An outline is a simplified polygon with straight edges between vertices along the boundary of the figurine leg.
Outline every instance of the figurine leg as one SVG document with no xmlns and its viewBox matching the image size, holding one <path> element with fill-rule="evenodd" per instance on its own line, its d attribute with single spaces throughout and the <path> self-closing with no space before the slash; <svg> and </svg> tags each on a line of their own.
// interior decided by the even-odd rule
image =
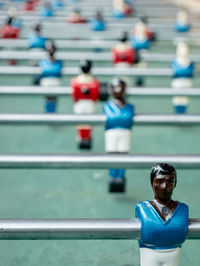
<svg viewBox="0 0 200 266">
<path fill-rule="evenodd" d="M 170 249 L 165 249 L 161 250 L 145 248 L 140 248 L 140 266 L 177 266 L 179 265 L 180 257 L 180 248 Z"/>
<path fill-rule="evenodd" d="M 48 113 L 52 113 L 56 112 L 57 101 L 56 97 L 47 97 L 45 103 L 45 112 Z"/>
<path fill-rule="evenodd" d="M 8 61 L 8 65 L 13 66 L 17 65 L 17 61 L 15 59 L 11 59 L 9 60 Z"/>
<path fill-rule="evenodd" d="M 174 112 L 177 114 L 183 114 L 187 113 L 187 111 L 189 100 L 187 97 L 174 97 L 172 101 L 174 108 Z"/>
<path fill-rule="evenodd" d="M 124 154 L 129 152 L 130 148 L 130 137 L 131 135 L 130 130 L 126 129 L 110 129 L 112 130 L 107 130 L 105 133 L 105 140 L 106 152 L 114 154 Z M 110 178 L 109 185 L 109 192 L 125 192 L 126 179 L 125 178 L 125 169 L 110 169 L 109 174 Z"/>
<path fill-rule="evenodd" d="M 92 145 L 92 127 L 89 125 L 79 125 L 77 128 L 77 135 L 78 147 L 81 149 L 91 149 Z M 95 108 L 96 108 L 95 102 L 89 99 L 90 100 L 80 100 L 74 103 L 74 113 L 77 114 L 91 114 L 95 112 Z"/>
<path fill-rule="evenodd" d="M 41 75 L 37 75 L 39 76 L 34 77 L 32 83 L 34 84 L 32 85 L 39 86 L 40 85 L 41 77 L 42 79 Z"/>
<path fill-rule="evenodd" d="M 78 147 L 81 149 L 91 149 L 92 145 L 92 136 L 91 138 L 92 132 L 92 127 L 88 125 L 81 125 L 77 126 L 77 135 Z"/>
<path fill-rule="evenodd" d="M 125 170 L 123 169 L 110 169 L 109 172 L 110 179 L 109 184 L 109 192 L 114 193 L 121 193 L 125 192 L 125 185 L 126 181 L 125 176 Z"/>
<path fill-rule="evenodd" d="M 38 81 L 40 85 L 40 86 L 45 87 L 55 87 L 60 85 L 60 79 L 55 77 L 51 77 L 43 78 L 40 76 L 38 77 Z M 49 113 L 53 113 L 56 112 L 57 102 L 57 98 L 54 96 L 48 96 L 46 99 L 44 107 L 45 108 L 45 112 Z"/>
</svg>

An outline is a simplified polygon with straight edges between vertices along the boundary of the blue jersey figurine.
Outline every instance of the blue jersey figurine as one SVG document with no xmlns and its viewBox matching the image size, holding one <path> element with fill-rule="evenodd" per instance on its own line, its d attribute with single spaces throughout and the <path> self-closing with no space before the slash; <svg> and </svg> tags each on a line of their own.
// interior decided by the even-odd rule
<svg viewBox="0 0 200 266">
<path fill-rule="evenodd" d="M 54 43 L 48 40 L 45 44 L 45 48 L 48 54 L 48 59 L 44 59 L 40 60 L 39 65 L 41 72 L 41 74 L 35 80 L 34 84 L 46 87 L 55 87 L 60 86 L 60 78 L 62 74 L 62 61 L 58 60 L 55 59 L 54 55 L 56 51 L 56 47 L 55 47 Z M 48 112 L 55 112 L 56 110 L 56 97 L 52 96 L 48 96 L 46 99 L 45 106 L 45 111 Z"/>
<path fill-rule="evenodd" d="M 160 163 L 153 167 L 150 176 L 151 183 L 154 193 L 154 200 L 137 203 L 135 212 L 136 216 L 141 222 L 141 239 L 139 240 L 140 254 L 140 266 L 159 266 L 161 265 L 174 266 L 179 266 L 180 253 L 181 247 L 187 236 L 189 213 L 187 205 L 178 201 L 174 201 L 171 197 L 177 182 L 177 175 L 174 167 L 165 163 Z"/>
<path fill-rule="evenodd" d="M 186 9 L 180 9 L 177 13 L 176 20 L 174 24 L 175 30 L 176 31 L 181 33 L 181 32 L 185 33 L 183 32 L 188 32 L 190 30 L 191 26 L 190 22 L 189 21 L 189 17 L 187 12 Z"/>
<path fill-rule="evenodd" d="M 127 153 L 130 151 L 131 135 L 131 129 L 133 125 L 134 109 L 134 105 L 126 103 L 124 97 L 125 95 L 126 83 L 122 80 L 117 79 L 113 81 L 112 86 L 111 86 L 114 98 L 114 101 L 110 101 L 104 104 L 103 111 L 106 116 L 105 131 L 105 146 L 106 152 L 118 154 L 123 153 Z M 109 190 L 111 192 L 125 192 L 125 169 L 110 169 L 109 173 L 110 177 Z"/>
<path fill-rule="evenodd" d="M 104 31 L 106 28 L 105 22 L 104 22 L 102 14 L 100 11 L 97 11 L 95 15 L 94 20 L 93 18 L 90 22 L 90 27 L 92 31 Z"/>
<path fill-rule="evenodd" d="M 192 87 L 192 79 L 194 75 L 194 63 L 190 61 L 189 54 L 189 48 L 187 44 L 185 43 L 179 43 L 177 47 L 176 54 L 176 60 L 171 63 L 171 66 L 173 73 L 172 81 L 171 86 L 176 89 L 188 88 Z M 180 96 L 173 98 L 173 102 L 175 113 L 179 114 L 183 114 L 187 112 L 187 109 L 189 101 L 188 97 Z"/>
</svg>

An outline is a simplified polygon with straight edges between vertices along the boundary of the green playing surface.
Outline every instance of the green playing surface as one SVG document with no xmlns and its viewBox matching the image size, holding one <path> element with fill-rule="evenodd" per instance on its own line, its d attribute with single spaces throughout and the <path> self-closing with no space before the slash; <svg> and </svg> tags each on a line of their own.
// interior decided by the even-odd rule
<svg viewBox="0 0 200 266">
<path fill-rule="evenodd" d="M 127 170 L 127 192 L 122 195 L 112 195 L 108 193 L 108 170 L 76 170 L 34 170 L 0 169 L 0 218 L 129 218 L 134 217 L 134 211 L 136 203 L 147 199 L 152 199 L 153 195 L 149 179 L 150 170 Z M 0 241 L 0 266 L 106 266 L 139 266 L 139 250 L 137 241 L 127 240 L 103 240 L 87 241 L 83 240 L 65 241 Z M 0 125 L 0 153 L 80 153 L 76 146 L 75 138 L 76 132 L 75 127 L 67 126 L 10 126 Z M 132 133 L 131 153 L 140 154 L 200 154 L 200 126 L 189 127 L 145 126 L 134 126 Z M 200 218 L 199 206 L 200 202 L 199 190 L 200 184 L 200 170 L 184 170 L 178 169 L 178 182 L 173 198 L 188 204 L 190 208 L 190 218 Z M 43 113 L 44 98 L 37 96 L 0 96 L 0 113 Z M 128 101 L 135 104 L 136 113 L 172 114 L 173 110 L 170 97 L 129 97 Z M 188 240 L 183 245 L 181 257 L 181 266 L 199 266 L 199 240 Z M 93 129 L 93 149 L 87 153 L 104 153 L 104 127 L 98 126 Z M 31 85 L 31 77 L 21 76 L 4 76 L 0 75 L 0 85 Z M 72 113 L 74 108 L 70 97 L 58 97 L 58 113 Z M 146 86 L 163 87 L 170 87 L 170 78 L 151 78 L 146 79 Z M 200 113 L 199 98 L 190 98 L 189 113 Z M 168 67 L 168 64 L 151 63 L 147 67 Z M 70 77 L 63 77 L 62 85 L 69 86 Z M 154 47 L 151 52 L 160 52 L 164 49 Z M 199 87 L 199 78 L 195 78 L 194 87 Z M 97 112 L 101 113 L 102 103 L 98 103 Z M 101 77 L 101 81 L 110 81 L 110 77 Z M 166 52 L 171 53 L 175 50 L 171 47 Z M 128 81 L 133 84 L 133 78 L 128 77 Z"/>
</svg>

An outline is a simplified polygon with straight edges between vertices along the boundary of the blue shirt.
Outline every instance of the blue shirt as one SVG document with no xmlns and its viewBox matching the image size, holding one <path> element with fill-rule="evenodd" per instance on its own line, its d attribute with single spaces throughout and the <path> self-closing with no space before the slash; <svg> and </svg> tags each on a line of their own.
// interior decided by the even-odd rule
<svg viewBox="0 0 200 266">
<path fill-rule="evenodd" d="M 176 31 L 179 32 L 188 32 L 190 30 L 191 26 L 190 24 L 180 24 L 177 22 L 175 22 L 174 25 Z"/>
<path fill-rule="evenodd" d="M 139 246 L 152 249 L 171 249 L 175 248 L 180 247 L 185 240 L 187 235 L 188 229 L 188 220 L 189 218 L 188 207 L 186 204 L 179 202 L 176 208 L 170 217 L 165 221 L 161 217 L 156 210 L 149 201 L 145 201 L 137 204 L 135 212 L 136 216 L 141 222 L 141 240 L 139 240 Z"/>
<path fill-rule="evenodd" d="M 32 33 L 31 33 L 28 38 L 28 43 L 30 48 L 43 48 L 44 50 L 45 46 L 46 38 L 36 35 L 38 34 Z"/>
<path fill-rule="evenodd" d="M 121 128 L 124 129 L 131 129 L 133 125 L 134 110 L 134 106 L 131 104 L 127 104 L 122 107 L 121 108 L 112 101 L 108 101 L 110 102 L 105 103 L 103 107 L 103 111 L 105 114 L 107 118 L 106 120 L 105 127 L 106 130 L 113 129 Z"/>
<path fill-rule="evenodd" d="M 42 8 L 41 8 L 40 12 L 40 16 L 45 17 L 52 17 L 53 15 L 53 11 L 51 9 L 44 7 Z"/>
<path fill-rule="evenodd" d="M 91 30 L 96 31 L 104 31 L 106 27 L 105 28 L 105 23 L 102 21 L 96 20 L 98 19 L 93 19 L 92 21 L 91 19 L 90 26 Z"/>
<path fill-rule="evenodd" d="M 186 67 L 181 65 L 176 61 L 173 61 L 171 64 L 171 65 L 173 72 L 173 77 L 176 78 L 192 78 L 194 73 L 194 63 L 192 62 L 187 66 Z"/>
<path fill-rule="evenodd" d="M 134 49 L 135 48 L 137 50 L 144 49 L 148 49 L 150 46 L 150 41 L 151 40 L 147 39 L 143 41 L 136 39 L 138 38 L 132 37 L 131 39 L 131 43 Z"/>
<path fill-rule="evenodd" d="M 62 62 L 61 60 L 57 60 L 54 62 L 49 61 L 51 60 L 46 59 L 42 59 L 41 61 L 40 59 L 39 66 L 41 70 L 41 76 L 44 77 L 61 77 L 62 73 Z"/>
</svg>

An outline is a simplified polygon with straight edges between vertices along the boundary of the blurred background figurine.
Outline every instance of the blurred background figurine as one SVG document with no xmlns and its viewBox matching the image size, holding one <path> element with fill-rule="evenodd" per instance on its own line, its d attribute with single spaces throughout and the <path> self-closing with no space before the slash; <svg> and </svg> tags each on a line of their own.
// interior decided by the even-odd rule
<svg viewBox="0 0 200 266">
<path fill-rule="evenodd" d="M 147 37 L 151 42 L 156 41 L 157 37 L 156 39 L 156 33 L 149 28 L 148 25 L 148 17 L 146 16 L 144 16 L 139 19 L 146 25 L 146 29 Z"/>
<path fill-rule="evenodd" d="M 40 49 L 45 49 L 45 44 L 47 40 L 46 38 L 41 36 L 41 31 L 42 27 L 41 24 L 37 23 L 38 24 L 34 25 L 33 30 L 29 36 L 28 37 L 28 42 L 29 48 Z"/>
<path fill-rule="evenodd" d="M 60 10 L 64 5 L 63 0 L 55 0 L 52 2 L 52 6 L 55 11 L 58 10 Z"/>
<path fill-rule="evenodd" d="M 105 131 L 105 149 L 107 153 L 118 154 L 122 154 L 130 152 L 131 142 L 131 129 L 133 125 L 134 110 L 134 106 L 132 104 L 128 104 L 125 99 L 126 83 L 122 80 L 118 79 L 114 79 L 111 85 L 112 92 L 114 99 L 113 101 L 109 101 L 103 105 L 103 111 L 106 116 Z M 125 176 L 125 169 L 110 169 L 109 172 L 110 179 L 109 186 L 109 192 L 125 192 L 125 185 L 126 181 Z"/>
<path fill-rule="evenodd" d="M 22 5 L 22 10 L 27 11 L 34 11 L 36 7 L 36 2 L 33 0 L 26 0 L 23 6 Z"/>
<path fill-rule="evenodd" d="M 71 13 L 70 13 L 67 19 L 68 22 L 71 23 L 85 23 L 88 21 L 82 16 L 81 11 L 81 10 L 77 8 Z"/>
<path fill-rule="evenodd" d="M 176 17 L 176 20 L 174 24 L 175 30 L 178 32 L 188 32 L 190 30 L 191 26 L 189 19 L 189 16 L 187 10 L 184 8 L 180 8 L 182 9 L 178 10 Z"/>
<path fill-rule="evenodd" d="M 194 74 L 194 63 L 190 61 L 189 54 L 189 48 L 187 44 L 182 42 L 177 45 L 176 54 L 176 60 L 171 63 L 171 65 L 173 73 L 173 77 L 172 82 L 171 84 L 172 88 L 178 89 L 185 88 L 191 88 L 192 86 L 192 78 Z M 181 96 L 179 97 L 174 97 L 173 100 L 174 109 L 176 113 L 185 113 L 187 112 L 187 108 L 189 101 L 188 97 Z"/>
<path fill-rule="evenodd" d="M 132 7 L 130 1 L 120 0 L 113 0 L 113 9 L 112 16 L 115 18 L 123 18 L 131 15 L 132 13 Z"/>
<path fill-rule="evenodd" d="M 15 39 L 19 37 L 20 30 L 22 25 L 21 26 L 21 22 L 18 18 L 17 20 L 17 10 L 14 8 L 10 8 L 8 11 L 8 16 L 4 25 L 2 26 L 1 31 L 1 37 L 5 39 Z"/>
<path fill-rule="evenodd" d="M 34 84 L 46 87 L 55 87 L 60 86 L 60 79 L 62 75 L 62 61 L 55 58 L 56 47 L 52 41 L 48 40 L 47 40 L 45 44 L 45 48 L 47 52 L 48 56 L 49 57 L 45 59 L 41 59 L 39 62 L 39 66 L 41 71 L 41 74 L 35 79 Z M 51 112 L 51 113 L 56 111 L 56 97 L 52 96 L 47 96 L 45 104 L 45 112 Z"/>
<path fill-rule="evenodd" d="M 71 83 L 72 91 L 72 95 L 74 102 L 74 113 L 77 114 L 91 114 L 95 112 L 96 106 L 96 101 L 99 100 L 99 92 L 100 86 L 99 81 L 90 74 L 90 73 L 92 66 L 92 62 L 88 60 L 85 60 L 81 62 L 80 66 L 81 72 L 79 76 L 72 78 Z M 90 149 L 92 145 L 92 127 L 89 125 L 79 125 L 77 128 L 77 137 L 78 145 L 80 149 Z"/>
<path fill-rule="evenodd" d="M 124 67 L 129 67 L 133 65 L 134 63 L 138 63 L 139 61 L 139 55 L 136 50 L 134 50 L 128 42 L 128 33 L 126 32 L 125 31 L 117 44 L 112 50 L 112 61 L 115 66 Z"/>
<path fill-rule="evenodd" d="M 189 215 L 188 206 L 184 203 L 172 200 L 172 195 L 177 182 L 177 174 L 174 167 L 165 163 L 160 163 L 153 167 L 151 171 L 150 178 L 154 194 L 154 199 L 138 203 L 135 210 L 136 216 L 141 222 L 141 239 L 139 240 L 140 254 L 140 266 L 158 266 L 162 265 L 171 266 L 179 266 L 180 253 L 182 244 L 185 240 L 187 235 Z"/>
<path fill-rule="evenodd" d="M 134 29 L 133 30 L 133 36 L 131 38 L 131 42 L 134 49 L 139 50 L 149 49 L 150 47 L 151 39 L 149 39 L 153 37 L 154 36 L 150 36 L 150 32 L 147 27 L 146 23 L 144 23 L 143 19 L 140 19 L 135 25 Z"/>
<path fill-rule="evenodd" d="M 98 10 L 95 14 L 94 20 L 93 18 L 90 22 L 90 27 L 92 31 L 102 31 L 106 30 L 106 26 L 105 22 L 103 18 L 102 12 Z"/>
<path fill-rule="evenodd" d="M 43 3 L 43 7 L 42 5 L 40 11 L 40 16 L 43 17 L 52 17 L 53 15 L 53 11 L 51 3 L 52 2 L 46 1 Z"/>
</svg>

